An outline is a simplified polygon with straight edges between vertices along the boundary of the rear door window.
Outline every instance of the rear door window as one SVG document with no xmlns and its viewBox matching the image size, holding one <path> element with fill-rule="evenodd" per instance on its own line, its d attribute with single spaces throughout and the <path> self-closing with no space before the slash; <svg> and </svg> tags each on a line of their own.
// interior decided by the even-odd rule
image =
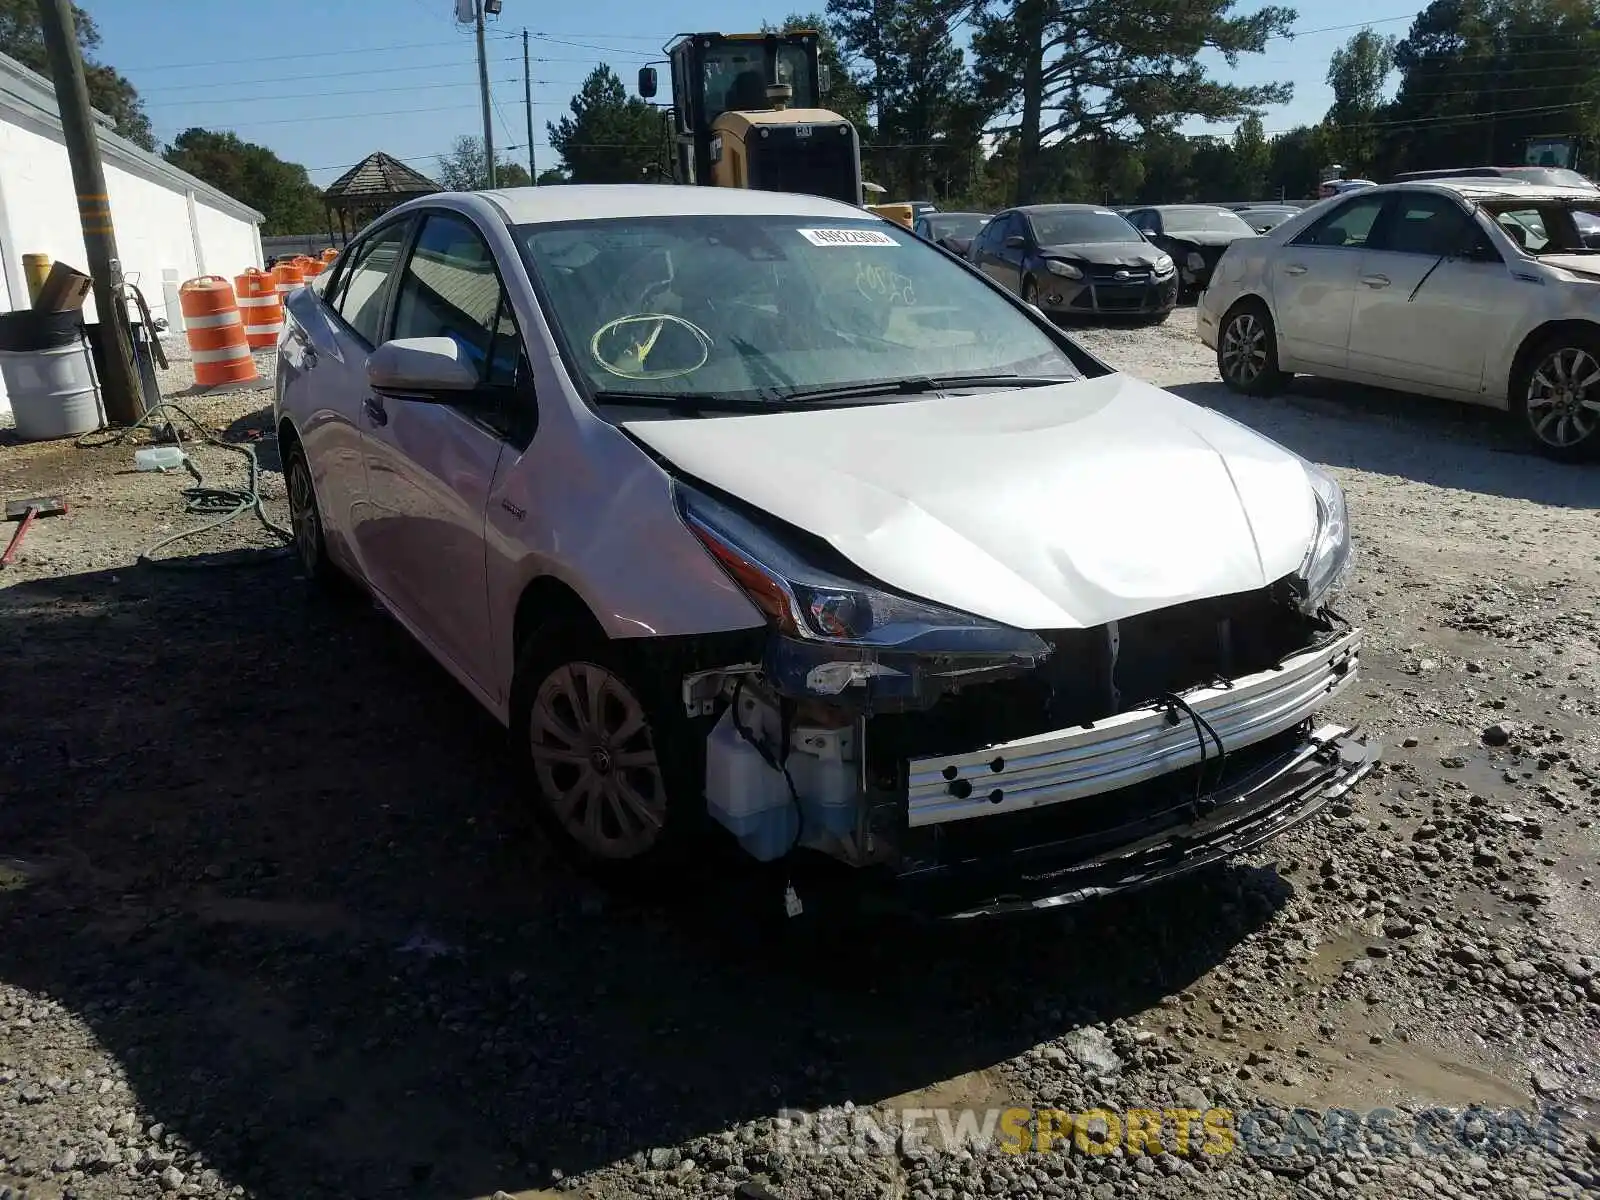
<svg viewBox="0 0 1600 1200">
<path fill-rule="evenodd" d="M 1477 240 L 1472 236 L 1479 232 L 1466 212 L 1447 197 L 1431 193 L 1399 193 L 1371 249 L 1436 257 L 1465 250 Z"/>
</svg>

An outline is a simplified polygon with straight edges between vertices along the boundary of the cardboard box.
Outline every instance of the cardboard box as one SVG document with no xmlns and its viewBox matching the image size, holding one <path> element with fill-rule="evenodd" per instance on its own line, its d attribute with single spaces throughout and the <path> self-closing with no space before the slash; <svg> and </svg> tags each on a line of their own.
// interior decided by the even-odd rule
<svg viewBox="0 0 1600 1200">
<path fill-rule="evenodd" d="M 91 277 L 76 270 L 59 261 L 52 264 L 49 274 L 40 287 L 32 308 L 44 312 L 65 312 L 81 310 L 92 289 Z"/>
</svg>

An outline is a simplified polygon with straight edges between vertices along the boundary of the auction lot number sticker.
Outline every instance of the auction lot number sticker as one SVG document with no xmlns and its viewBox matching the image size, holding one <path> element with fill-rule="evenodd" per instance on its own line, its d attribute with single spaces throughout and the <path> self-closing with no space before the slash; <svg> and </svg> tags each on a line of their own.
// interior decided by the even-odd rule
<svg viewBox="0 0 1600 1200">
<path fill-rule="evenodd" d="M 888 234 L 877 230 L 809 228 L 797 231 L 816 247 L 896 247 L 900 244 Z"/>
</svg>

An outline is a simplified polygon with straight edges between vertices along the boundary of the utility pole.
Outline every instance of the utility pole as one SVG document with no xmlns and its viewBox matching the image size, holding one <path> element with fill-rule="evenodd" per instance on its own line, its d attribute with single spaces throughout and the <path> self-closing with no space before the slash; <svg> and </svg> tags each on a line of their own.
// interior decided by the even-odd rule
<svg viewBox="0 0 1600 1200">
<path fill-rule="evenodd" d="M 122 279 L 102 162 L 69 0 L 38 0 L 38 10 L 75 187 L 81 227 L 99 322 L 103 335 L 103 397 L 108 418 L 116 424 L 133 424 L 146 413 L 135 363 L 122 288 Z"/>
<path fill-rule="evenodd" d="M 525 103 L 528 161 L 530 181 L 532 185 L 537 185 L 537 173 L 535 161 L 533 109 L 531 94 L 531 81 L 529 53 L 529 34 L 525 27 L 522 31 Z"/>
<path fill-rule="evenodd" d="M 487 177 L 487 186 L 492 190 L 496 185 L 496 171 L 491 118 L 491 104 L 485 45 L 484 0 L 475 0 L 474 8 L 477 51 Z"/>
</svg>

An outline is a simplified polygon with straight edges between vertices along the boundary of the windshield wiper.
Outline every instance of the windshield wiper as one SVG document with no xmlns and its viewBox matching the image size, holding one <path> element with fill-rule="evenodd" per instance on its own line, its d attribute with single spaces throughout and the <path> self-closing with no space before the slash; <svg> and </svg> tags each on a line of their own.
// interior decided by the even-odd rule
<svg viewBox="0 0 1600 1200">
<path fill-rule="evenodd" d="M 625 405 L 666 409 L 680 415 L 698 415 L 708 412 L 741 413 L 756 413 L 780 411 L 787 407 L 782 401 L 739 398 L 715 394 L 692 394 L 614 390 L 596 390 L 591 395 L 597 403 Z"/>
<path fill-rule="evenodd" d="M 1068 378 L 1024 375 L 1013 373 L 975 373 L 961 374 L 912 376 L 898 379 L 810 388 L 798 388 L 783 393 L 783 399 L 797 402 L 899 395 L 915 395 L 962 387 L 996 384 L 1020 388 L 1057 385 L 1076 381 Z"/>
</svg>

